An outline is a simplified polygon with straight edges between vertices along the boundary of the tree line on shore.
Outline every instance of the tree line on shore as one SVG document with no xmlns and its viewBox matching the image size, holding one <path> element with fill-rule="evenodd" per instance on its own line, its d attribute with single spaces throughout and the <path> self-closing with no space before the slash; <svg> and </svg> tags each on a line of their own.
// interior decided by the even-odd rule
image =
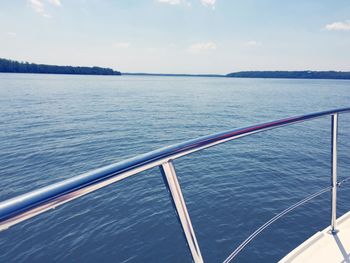
<svg viewBox="0 0 350 263">
<path fill-rule="evenodd" d="M 42 64 L 37 64 L 25 62 L 20 62 L 12 60 L 0 58 L 0 72 L 13 73 L 30 73 L 53 74 L 70 74 L 93 75 L 121 75 L 121 73 L 110 68 L 94 67 L 67 66 L 48 65 Z"/>
<path fill-rule="evenodd" d="M 230 73 L 226 75 L 208 74 L 166 74 L 132 73 L 125 73 L 125 75 L 160 76 L 170 76 L 213 77 L 249 78 L 277 78 L 300 79 L 350 79 L 350 72 L 338 71 L 310 71 L 306 70 L 304 71 L 243 71 Z M 30 73 L 53 74 L 70 74 L 93 75 L 121 75 L 121 72 L 108 68 L 99 67 L 63 66 L 39 64 L 24 62 L 20 62 L 8 59 L 0 58 L 0 72 L 11 73 Z"/>
<path fill-rule="evenodd" d="M 277 78 L 310 79 L 350 79 L 350 72 L 334 71 L 243 71 L 239 72 L 231 73 L 226 75 L 227 77 L 240 78 Z"/>
</svg>

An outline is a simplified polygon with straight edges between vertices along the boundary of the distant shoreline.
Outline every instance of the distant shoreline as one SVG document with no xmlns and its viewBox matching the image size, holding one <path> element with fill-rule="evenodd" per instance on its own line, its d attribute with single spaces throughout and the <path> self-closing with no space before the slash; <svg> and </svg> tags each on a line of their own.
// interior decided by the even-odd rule
<svg viewBox="0 0 350 263">
<path fill-rule="evenodd" d="M 94 74 L 80 73 L 82 74 L 76 73 L 61 73 L 27 72 L 5 72 L 0 70 L 0 75 L 1 73 L 16 74 L 26 74 L 61 75 L 74 75 L 97 76 L 129 76 L 162 77 L 185 77 L 196 78 L 200 77 L 215 78 L 224 78 L 231 79 L 229 78 L 252 79 L 295 79 L 324 80 L 350 80 L 350 76 L 340 77 L 329 77 L 321 75 L 317 77 L 299 77 L 293 76 L 289 77 L 275 76 L 272 75 L 268 76 L 267 75 L 263 76 L 250 75 L 240 76 L 233 76 L 213 74 L 172 74 L 150 73 L 130 73 L 110 74 Z"/>
<path fill-rule="evenodd" d="M 57 74 L 80 75 L 121 75 L 120 71 L 115 71 L 109 68 L 96 67 L 96 66 L 92 67 L 70 66 L 63 66 L 53 65 L 39 64 L 24 62 L 20 62 L 12 60 L 0 58 L 0 72 L 5 73 L 23 73 L 46 74 Z"/>
<path fill-rule="evenodd" d="M 123 72 L 120 74 L 128 76 L 153 76 L 170 77 L 227 77 L 226 75 L 214 74 L 176 74 L 154 73 L 125 73 Z"/>
<path fill-rule="evenodd" d="M 240 72 L 230 73 L 225 76 L 232 78 L 262 78 L 291 79 L 337 79 L 350 80 L 350 72 L 334 71 L 242 71 Z"/>
<path fill-rule="evenodd" d="M 114 75 L 121 76 L 119 75 L 132 76 L 149 76 L 172 77 L 208 77 L 231 78 L 253 78 L 276 79 L 323 79 L 350 80 L 350 72 L 338 71 L 312 71 L 308 70 L 300 71 L 243 71 L 226 74 L 181 74 L 149 73 L 133 73 L 127 72 L 123 73 L 119 71 L 116 71 L 110 68 L 97 67 L 65 66 L 52 65 L 28 63 L 29 62 L 20 62 L 12 60 L 0 58 L 0 73 L 20 73 L 43 74 L 79 75 Z"/>
<path fill-rule="evenodd" d="M 173 77 L 210 77 L 233 78 L 251 78 L 274 79 L 331 79 L 350 80 L 350 72 L 330 71 L 243 71 L 239 72 L 230 73 L 225 75 L 215 74 L 173 74 L 151 73 L 121 73 L 122 75 L 141 76 L 150 76 Z"/>
</svg>

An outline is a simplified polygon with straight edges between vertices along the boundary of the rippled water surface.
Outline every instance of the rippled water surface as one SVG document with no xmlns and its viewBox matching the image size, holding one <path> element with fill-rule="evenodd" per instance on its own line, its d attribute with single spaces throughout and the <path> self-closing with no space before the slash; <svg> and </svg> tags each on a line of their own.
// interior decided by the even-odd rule
<svg viewBox="0 0 350 263">
<path fill-rule="evenodd" d="M 0 201 L 51 183 L 164 146 L 216 132 L 300 114 L 350 106 L 350 81 L 320 80 L 291 80 L 157 77 L 79 76 L 0 74 Z M 221 262 L 253 231 L 276 214 L 309 194 L 330 185 L 330 116 L 250 136 L 175 160 L 175 165 L 205 262 Z M 167 192 L 158 169 L 151 169 L 20 224 L 0 234 L 0 262 L 192 262 Z M 287 215 L 263 232 L 236 258 L 236 262 L 275 262 L 315 232 L 329 225 L 330 195 L 327 193 Z M 339 178 L 350 176 L 350 114 L 340 116 L 339 153 Z M 350 209 L 350 185 L 342 187 L 339 193 L 339 216 Z"/>
</svg>

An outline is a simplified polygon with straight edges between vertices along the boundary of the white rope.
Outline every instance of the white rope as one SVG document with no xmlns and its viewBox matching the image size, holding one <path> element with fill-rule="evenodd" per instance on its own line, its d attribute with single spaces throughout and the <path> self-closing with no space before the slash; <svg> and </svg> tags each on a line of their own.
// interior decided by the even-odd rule
<svg viewBox="0 0 350 263">
<path fill-rule="evenodd" d="M 320 195 L 332 189 L 331 185 L 328 187 L 323 189 L 309 196 L 286 209 L 272 218 L 264 224 L 261 226 L 255 231 L 245 240 L 227 257 L 223 263 L 228 263 L 232 261 L 243 248 L 247 245 L 258 235 L 265 229 L 280 218 L 291 211 L 307 202 Z M 350 179 L 350 178 L 347 178 L 340 182 L 341 183 L 345 182 Z"/>
</svg>

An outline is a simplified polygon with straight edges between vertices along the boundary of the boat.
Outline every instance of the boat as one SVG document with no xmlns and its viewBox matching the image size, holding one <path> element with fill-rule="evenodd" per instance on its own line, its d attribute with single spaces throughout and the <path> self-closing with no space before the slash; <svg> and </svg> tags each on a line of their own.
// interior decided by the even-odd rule
<svg viewBox="0 0 350 263">
<path fill-rule="evenodd" d="M 211 147 L 257 133 L 319 118 L 331 117 L 331 130 L 332 140 L 331 144 L 332 160 L 332 168 L 330 176 L 330 185 L 308 196 L 291 206 L 276 215 L 256 230 L 245 240 L 226 258 L 225 263 L 231 262 L 254 238 L 273 223 L 296 208 L 323 194 L 331 192 L 330 226 L 315 234 L 280 260 L 281 263 L 294 262 L 350 262 L 350 212 L 337 219 L 337 188 L 348 181 L 350 177 L 339 181 L 337 177 L 337 156 L 338 122 L 339 114 L 350 113 L 350 108 L 342 108 L 287 118 L 246 127 L 217 133 L 166 147 L 153 151 L 79 175 L 4 201 L 0 202 L 0 231 L 4 231 L 13 226 L 38 215 L 111 184 L 118 182 L 141 172 L 155 167 L 159 167 L 173 204 L 184 234 L 185 240 L 191 253 L 193 261 L 197 263 L 204 262 L 182 191 L 177 176 L 173 160 Z"/>
</svg>

